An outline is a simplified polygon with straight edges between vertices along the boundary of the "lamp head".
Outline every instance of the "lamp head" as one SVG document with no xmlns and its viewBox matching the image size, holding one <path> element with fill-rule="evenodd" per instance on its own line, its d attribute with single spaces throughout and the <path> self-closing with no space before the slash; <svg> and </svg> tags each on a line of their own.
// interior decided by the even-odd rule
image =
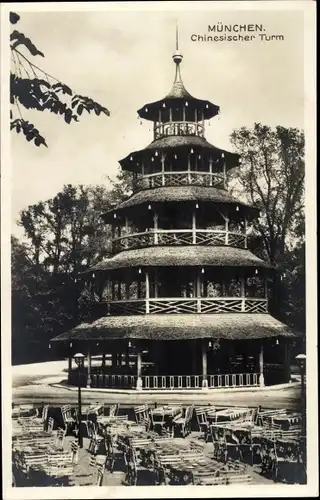
<svg viewBox="0 0 320 500">
<path fill-rule="evenodd" d="M 78 367 L 79 367 L 83 366 L 84 362 L 84 354 L 80 353 L 76 353 L 74 356 L 74 359 Z"/>
<path fill-rule="evenodd" d="M 294 358 L 299 362 L 300 366 L 303 366 L 306 361 L 306 355 L 304 354 L 299 354 Z"/>
</svg>

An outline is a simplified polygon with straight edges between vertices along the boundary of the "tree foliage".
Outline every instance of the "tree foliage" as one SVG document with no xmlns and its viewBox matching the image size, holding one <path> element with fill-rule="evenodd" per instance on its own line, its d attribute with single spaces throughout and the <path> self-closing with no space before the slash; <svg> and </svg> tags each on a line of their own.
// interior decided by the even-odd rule
<svg viewBox="0 0 320 500">
<path fill-rule="evenodd" d="M 34 44 L 31 40 L 15 28 L 10 35 L 10 42 L 12 69 L 10 76 L 10 100 L 12 107 L 10 114 L 10 128 L 18 133 L 22 132 L 28 141 L 32 141 L 36 146 L 47 145 L 45 139 L 33 123 L 24 119 L 21 108 L 37 110 L 41 112 L 46 111 L 63 117 L 65 123 L 70 124 L 78 121 L 83 112 L 94 113 L 98 116 L 102 114 L 111 115 L 107 108 L 96 102 L 91 98 L 76 93 L 67 85 L 55 77 L 49 74 L 34 63 L 34 58 L 46 56 Z M 20 18 L 17 14 L 10 12 L 10 23 L 16 25 Z"/>
<path fill-rule="evenodd" d="M 260 124 L 255 124 L 252 129 L 242 128 L 233 132 L 230 139 L 243 160 L 241 167 L 230 173 L 229 182 L 235 194 L 239 195 L 247 202 L 260 209 L 260 218 L 253 222 L 254 229 L 262 236 L 260 251 L 261 256 L 269 260 L 278 270 L 274 277 L 271 293 L 270 308 L 272 313 L 280 319 L 299 328 L 304 328 L 305 294 L 304 235 L 304 182 L 305 176 L 304 153 L 304 133 L 296 128 L 286 128 L 279 126 L 274 129 Z"/>
</svg>

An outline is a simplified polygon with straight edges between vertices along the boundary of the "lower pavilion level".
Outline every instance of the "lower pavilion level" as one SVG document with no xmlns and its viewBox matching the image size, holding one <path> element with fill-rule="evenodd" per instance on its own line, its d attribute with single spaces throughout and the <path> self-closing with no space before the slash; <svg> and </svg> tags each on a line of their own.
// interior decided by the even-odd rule
<svg viewBox="0 0 320 500">
<path fill-rule="evenodd" d="M 109 342 L 71 343 L 68 361 L 68 380 L 70 385 L 78 385 L 79 377 L 78 369 L 73 360 L 71 353 L 74 349 L 86 355 L 86 361 L 80 375 L 82 387 L 123 389 L 154 390 L 179 389 L 208 389 L 234 387 L 253 387 L 286 383 L 290 381 L 290 345 L 287 339 L 277 339 L 246 341 L 240 340 L 234 341 L 211 339 L 166 340 L 117 341 Z"/>
</svg>

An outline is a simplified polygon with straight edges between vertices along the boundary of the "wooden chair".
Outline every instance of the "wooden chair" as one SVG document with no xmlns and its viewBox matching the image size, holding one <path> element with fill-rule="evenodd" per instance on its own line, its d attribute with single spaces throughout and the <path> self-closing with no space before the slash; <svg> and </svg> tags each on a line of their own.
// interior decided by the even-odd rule
<svg viewBox="0 0 320 500">
<path fill-rule="evenodd" d="M 46 431 L 49 433 L 52 433 L 53 432 L 54 424 L 54 419 L 51 417 L 49 417 L 47 421 Z"/>
<path fill-rule="evenodd" d="M 64 441 L 66 434 L 67 430 L 65 429 L 59 428 L 58 427 L 55 441 L 55 445 L 57 449 L 63 449 Z"/>
<path fill-rule="evenodd" d="M 252 476 L 248 474 L 226 474 L 225 479 L 226 477 L 226 484 L 250 484 L 252 481 Z"/>
<path fill-rule="evenodd" d="M 213 474 L 209 472 L 204 474 L 200 473 L 193 473 L 192 476 L 192 483 L 193 485 L 206 486 L 221 485 L 225 485 L 226 483 L 226 478 L 222 476 L 217 476 L 211 475 Z"/>
<path fill-rule="evenodd" d="M 40 468 L 44 466 L 48 463 L 48 457 L 46 453 L 38 454 L 40 453 L 36 453 L 34 454 L 29 454 L 24 456 L 22 463 L 23 470 L 26 474 L 32 466 L 33 470 L 34 469 Z"/>
<path fill-rule="evenodd" d="M 161 485 L 168 485 L 170 482 L 170 478 L 169 474 L 171 465 L 176 465 L 181 463 L 181 456 L 178 454 L 171 454 L 169 455 L 159 455 L 155 456 L 154 461 L 154 466 L 155 480 L 156 484 Z"/>
<path fill-rule="evenodd" d="M 178 417 L 173 419 L 173 421 L 174 431 L 178 430 L 180 434 L 182 437 L 186 437 L 191 431 L 191 423 L 193 412 L 193 406 L 188 406 L 185 410 L 185 416 L 183 417 Z"/>
<path fill-rule="evenodd" d="M 43 431 L 43 424 L 27 423 L 23 425 L 23 432 L 26 433 L 38 433 Z"/>
<path fill-rule="evenodd" d="M 200 432 L 203 432 L 205 442 L 207 442 L 209 437 L 210 437 L 209 427 L 209 423 L 207 418 L 206 407 L 196 407 L 195 410 L 197 421 L 198 427 Z"/>
<path fill-rule="evenodd" d="M 77 421 L 72 414 L 71 407 L 70 405 L 65 405 L 61 407 L 61 411 L 64 424 L 67 433 L 72 432 L 74 429 L 77 423 Z M 80 424 L 81 423 L 77 424 L 80 425 Z"/>
<path fill-rule="evenodd" d="M 134 407 L 135 418 L 137 423 L 145 426 L 145 427 L 147 431 L 149 430 L 151 426 L 151 422 L 149 414 L 149 409 L 147 405 L 140 405 L 142 406 L 138 406 Z"/>
<path fill-rule="evenodd" d="M 62 464 L 71 465 L 73 462 L 73 456 L 72 452 L 66 451 L 60 453 L 48 454 L 47 458 L 49 466 L 50 465 L 64 465 Z"/>
<path fill-rule="evenodd" d="M 97 427 L 93 422 L 89 421 L 86 423 L 87 427 L 87 432 L 89 440 L 89 444 L 88 451 L 93 454 L 96 455 L 99 449 L 100 445 L 103 440 L 103 436 L 99 436 L 97 432 Z"/>
<path fill-rule="evenodd" d="M 71 447 L 72 459 L 72 463 L 77 464 L 79 459 L 79 444 L 77 440 L 71 442 Z"/>
<path fill-rule="evenodd" d="M 126 469 L 125 480 L 125 484 L 132 486 L 136 486 L 138 482 L 140 473 L 144 468 L 141 462 L 141 459 L 139 455 L 136 451 L 132 446 L 127 446 L 124 452 L 124 460 Z"/>
<path fill-rule="evenodd" d="M 109 408 L 109 415 L 107 416 L 113 417 L 118 416 L 119 408 L 120 408 L 120 404 L 118 403 L 114 405 L 111 405 Z"/>
<path fill-rule="evenodd" d="M 128 421 L 128 415 L 116 415 L 115 417 L 117 421 L 121 421 L 126 422 Z"/>
</svg>

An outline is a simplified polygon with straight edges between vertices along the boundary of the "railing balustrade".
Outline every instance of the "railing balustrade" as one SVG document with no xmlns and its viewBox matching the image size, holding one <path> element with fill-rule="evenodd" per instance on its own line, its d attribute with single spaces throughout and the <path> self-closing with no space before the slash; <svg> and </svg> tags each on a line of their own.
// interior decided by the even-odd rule
<svg viewBox="0 0 320 500">
<path fill-rule="evenodd" d="M 188 245 L 193 244 L 197 245 L 228 246 L 243 248 L 247 248 L 247 238 L 245 234 L 239 232 L 235 232 L 219 230 L 206 230 L 202 229 L 196 230 L 172 230 L 152 229 L 149 231 L 129 234 L 113 239 L 112 244 L 113 252 L 119 252 L 126 249 L 132 249 L 152 246 L 157 245 Z"/>
<path fill-rule="evenodd" d="M 225 188 L 225 180 L 223 174 L 212 173 L 210 172 L 188 171 L 170 172 L 165 171 L 150 174 L 137 176 L 133 183 L 133 191 L 135 192 L 140 190 L 165 186 L 184 186 L 188 185 L 203 186 L 213 186 L 219 188 Z"/>
<path fill-rule="evenodd" d="M 204 137 L 204 128 L 203 124 L 199 122 L 179 121 L 172 122 L 160 123 L 154 126 L 154 139 L 158 139 L 162 137 L 176 135 L 174 136 L 187 135 L 193 135 L 201 137 Z"/>
<path fill-rule="evenodd" d="M 106 310 L 106 314 L 115 315 L 163 314 L 196 314 L 194 313 L 207 314 L 236 313 L 268 313 L 268 302 L 267 298 L 231 297 L 208 297 L 206 298 L 162 298 L 136 299 L 104 302 L 98 303 L 101 308 L 105 304 Z"/>
<path fill-rule="evenodd" d="M 145 390 L 202 389 L 203 375 L 142 375 L 142 389 Z M 216 374 L 207 376 L 208 389 L 221 388 L 248 387 L 259 386 L 259 373 L 234 373 L 232 374 Z M 91 374 L 91 387 L 96 388 L 127 389 L 136 389 L 137 375 L 113 374 Z M 75 377 L 71 382 L 76 383 Z M 87 385 L 85 379 L 83 385 Z M 85 374 L 82 375 L 86 378 Z"/>
</svg>

